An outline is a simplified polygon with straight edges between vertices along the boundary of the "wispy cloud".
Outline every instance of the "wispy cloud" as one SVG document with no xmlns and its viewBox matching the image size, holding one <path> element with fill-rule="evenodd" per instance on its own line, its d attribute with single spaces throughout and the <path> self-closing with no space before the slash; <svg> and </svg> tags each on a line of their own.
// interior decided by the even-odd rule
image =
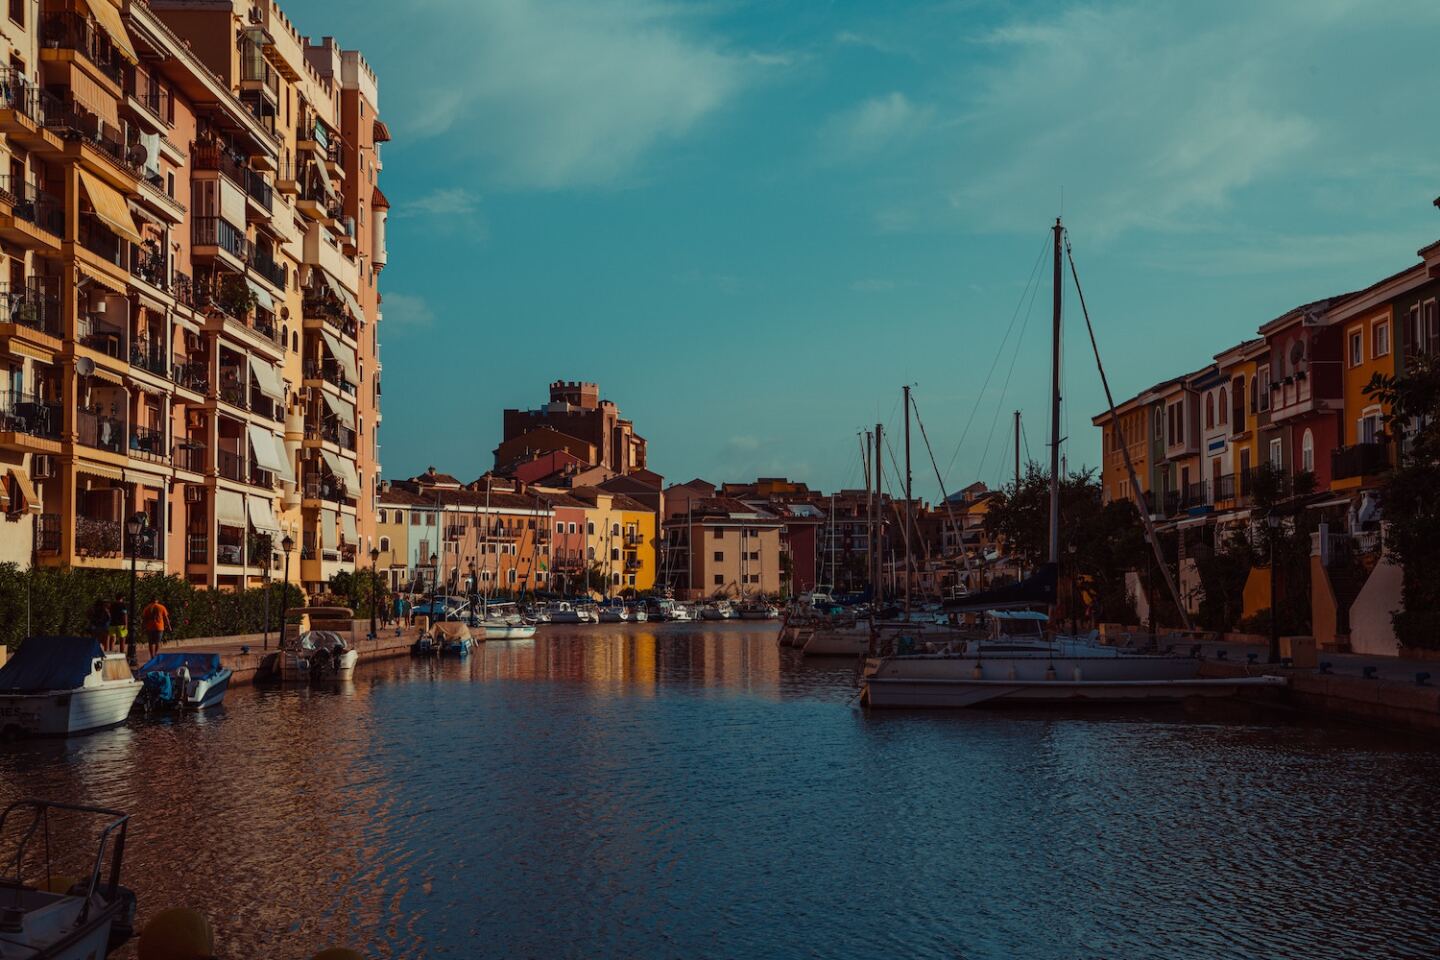
<svg viewBox="0 0 1440 960">
<path fill-rule="evenodd" d="M 895 281 L 884 278 L 866 278 L 856 280 L 850 284 L 850 289 L 855 292 L 866 293 L 878 293 L 891 291 L 897 287 Z"/>
<path fill-rule="evenodd" d="M 729 49 L 724 42 L 704 32 L 695 12 L 663 0 L 486 0 L 429 0 L 418 5 L 429 22 L 446 24 L 429 37 L 427 48 L 433 63 L 446 65 L 441 84 L 430 70 L 402 80 L 399 94 L 406 108 L 395 112 L 411 137 L 446 137 L 447 148 L 488 162 L 498 182 L 517 187 L 547 189 L 611 185 L 633 176 L 648 153 L 658 145 L 684 136 L 743 90 L 755 72 L 783 66 L 788 59 L 778 50 L 754 54 Z M 411 7 L 395 5 L 396 16 L 410 22 L 418 13 Z"/>
<path fill-rule="evenodd" d="M 386 292 L 383 297 L 382 310 L 383 324 L 387 330 L 400 333 L 429 329 L 434 326 L 435 316 L 428 302 L 422 296 L 397 292 Z"/>
<path fill-rule="evenodd" d="M 430 192 L 398 204 L 396 212 L 402 217 L 419 216 L 442 216 L 471 217 L 478 213 L 481 198 L 473 192 L 463 187 L 436 188 Z"/>
<path fill-rule="evenodd" d="M 831 117 L 822 129 L 822 144 L 828 155 L 853 158 L 872 155 L 886 148 L 904 143 L 927 128 L 936 114 L 933 107 L 914 103 L 904 94 L 897 91 L 881 96 L 871 97 Z"/>
</svg>

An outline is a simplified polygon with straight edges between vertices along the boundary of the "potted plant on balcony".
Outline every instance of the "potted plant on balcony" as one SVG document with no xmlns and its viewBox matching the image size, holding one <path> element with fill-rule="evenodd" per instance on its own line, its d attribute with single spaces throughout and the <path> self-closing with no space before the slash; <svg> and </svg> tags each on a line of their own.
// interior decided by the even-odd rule
<svg viewBox="0 0 1440 960">
<path fill-rule="evenodd" d="M 259 301 L 243 277 L 231 274 L 226 276 L 220 281 L 216 294 L 216 303 L 224 310 L 233 317 L 241 319 L 249 315 Z"/>
</svg>

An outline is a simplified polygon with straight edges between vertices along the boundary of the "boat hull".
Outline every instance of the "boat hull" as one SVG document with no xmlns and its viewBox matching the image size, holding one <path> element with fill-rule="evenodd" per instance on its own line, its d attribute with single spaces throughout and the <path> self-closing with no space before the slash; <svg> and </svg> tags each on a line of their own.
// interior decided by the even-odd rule
<svg viewBox="0 0 1440 960">
<path fill-rule="evenodd" d="M 528 639 L 534 637 L 536 630 L 536 626 L 532 624 L 505 624 L 488 624 L 483 627 L 486 640 L 505 640 Z"/>
<path fill-rule="evenodd" d="M 227 691 L 233 673 L 229 668 L 225 668 L 219 675 L 199 681 L 193 694 L 187 697 L 187 705 L 190 709 L 201 710 L 208 709 L 221 704 Z"/>
<path fill-rule="evenodd" d="M 84 733 L 115 726 L 125 721 L 144 684 L 138 681 L 112 682 L 103 686 L 65 691 L 19 694 L 0 694 L 0 731 L 11 731 L 34 736 L 63 736 Z"/>
</svg>

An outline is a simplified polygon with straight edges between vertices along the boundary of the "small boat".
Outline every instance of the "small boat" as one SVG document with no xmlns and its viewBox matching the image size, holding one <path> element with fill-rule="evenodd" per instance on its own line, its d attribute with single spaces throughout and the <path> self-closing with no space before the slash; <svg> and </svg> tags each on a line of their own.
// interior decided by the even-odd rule
<svg viewBox="0 0 1440 960">
<path fill-rule="evenodd" d="M 763 602 L 748 602 L 741 604 L 738 608 L 738 614 L 741 619 L 750 620 L 768 620 L 779 619 L 779 609 L 771 604 Z"/>
<path fill-rule="evenodd" d="M 326 630 L 309 630 L 296 639 L 287 639 L 278 656 L 280 678 L 284 681 L 298 682 L 352 678 L 358 659 L 358 651 L 354 650 L 340 633 Z"/>
<path fill-rule="evenodd" d="M 736 611 L 728 600 L 719 600 L 701 608 L 701 617 L 706 620 L 728 620 L 736 617 Z"/>
<path fill-rule="evenodd" d="M 697 619 L 692 609 L 689 605 L 681 603 L 676 603 L 671 606 L 667 620 L 678 622 L 688 622 Z"/>
<path fill-rule="evenodd" d="M 597 612 L 598 622 L 603 623 L 616 623 L 625 622 L 628 618 L 627 612 L 623 607 L 611 604 L 600 607 Z"/>
<path fill-rule="evenodd" d="M 220 654 L 175 651 L 158 654 L 138 669 L 136 676 L 144 685 L 138 701 L 147 709 L 183 709 L 201 710 L 222 704 L 233 671 L 222 665 Z"/>
<path fill-rule="evenodd" d="M 483 622 L 482 626 L 486 640 L 507 640 L 528 639 L 534 637 L 536 630 L 536 624 L 522 622 L 512 622 L 508 620 L 488 620 Z"/>
<path fill-rule="evenodd" d="M 429 631 L 421 630 L 410 648 L 412 656 L 433 656 L 439 652 L 439 645 Z"/>
<path fill-rule="evenodd" d="M 633 622 L 648 622 L 648 614 L 643 605 L 637 604 L 626 608 L 626 614 L 629 620 Z"/>
<path fill-rule="evenodd" d="M 143 686 L 132 674 L 123 653 L 105 653 L 96 639 L 76 637 L 31 637 L 24 641 L 0 671 L 0 733 L 65 736 L 106 728 L 124 722 Z"/>
<path fill-rule="evenodd" d="M 567 601 L 557 601 L 548 608 L 549 622 L 556 624 L 575 624 L 587 622 L 576 607 Z"/>
<path fill-rule="evenodd" d="M 0 814 L 0 841 L 13 856 L 7 855 L 7 865 L 14 866 L 0 882 L 0 958 L 34 960 L 93 960 L 104 957 L 133 937 L 136 900 L 133 893 L 119 884 L 129 815 L 102 808 L 23 799 L 7 806 Z M 73 869 L 80 860 L 80 844 L 98 843 L 98 847 L 84 874 L 77 878 L 59 875 L 66 866 Z M 70 844 L 68 834 L 76 828 L 77 816 L 86 816 L 84 832 Z"/>
<path fill-rule="evenodd" d="M 440 656 L 452 656 L 465 657 L 469 655 L 474 645 L 474 639 L 470 629 L 464 622 L 444 621 L 433 625 L 432 632 Z"/>
</svg>

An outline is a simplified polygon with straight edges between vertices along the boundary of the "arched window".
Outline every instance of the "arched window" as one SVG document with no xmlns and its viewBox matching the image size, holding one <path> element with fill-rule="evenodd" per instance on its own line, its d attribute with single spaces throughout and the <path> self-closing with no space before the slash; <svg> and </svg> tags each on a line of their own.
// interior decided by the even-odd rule
<svg viewBox="0 0 1440 960">
<path fill-rule="evenodd" d="M 617 523 L 613 523 L 611 531 L 612 536 L 620 536 L 620 525 Z"/>
<path fill-rule="evenodd" d="M 1311 430 L 1307 428 L 1304 432 L 1302 439 L 1302 448 L 1301 455 L 1302 471 L 1314 473 L 1314 438 Z"/>
<path fill-rule="evenodd" d="M 379 548 L 382 553 L 389 552 L 391 548 L 390 545 L 390 537 L 382 536 L 379 543 Z"/>
<path fill-rule="evenodd" d="M 1215 424 L 1215 411 L 1214 394 L 1207 392 L 1206 399 L 1205 420 L 1207 429 L 1213 428 Z"/>
<path fill-rule="evenodd" d="M 1228 397 L 1226 388 L 1222 387 L 1219 392 L 1218 409 L 1218 420 L 1221 425 L 1225 425 L 1228 420 Z"/>
<path fill-rule="evenodd" d="M 595 560 L 595 548 L 591 546 L 587 548 L 587 559 L 591 560 Z"/>
</svg>

